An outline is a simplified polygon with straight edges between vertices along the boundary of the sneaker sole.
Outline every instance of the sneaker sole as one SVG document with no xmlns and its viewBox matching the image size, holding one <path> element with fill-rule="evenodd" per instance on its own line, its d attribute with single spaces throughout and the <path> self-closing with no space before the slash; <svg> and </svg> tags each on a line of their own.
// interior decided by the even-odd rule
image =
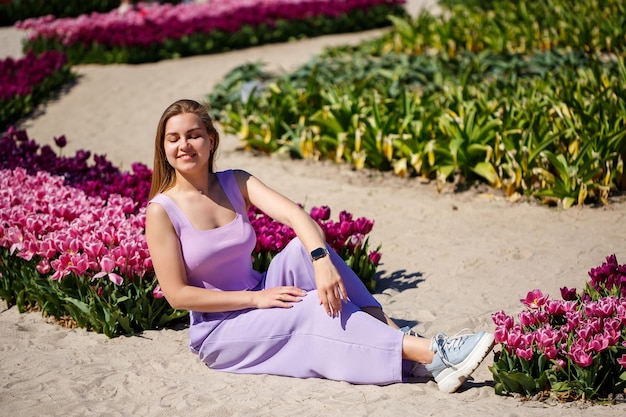
<svg viewBox="0 0 626 417">
<path fill-rule="evenodd" d="M 490 333 L 485 333 L 470 354 L 465 360 L 456 366 L 443 370 L 435 379 L 441 392 L 451 393 L 455 392 L 475 370 L 494 346 L 494 336 Z"/>
</svg>

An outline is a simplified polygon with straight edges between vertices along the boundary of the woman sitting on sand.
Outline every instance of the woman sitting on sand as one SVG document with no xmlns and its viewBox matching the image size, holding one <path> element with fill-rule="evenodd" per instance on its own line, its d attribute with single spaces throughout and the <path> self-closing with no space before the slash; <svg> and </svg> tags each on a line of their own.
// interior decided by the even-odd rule
<svg viewBox="0 0 626 417">
<path fill-rule="evenodd" d="M 219 136 L 205 107 L 192 100 L 180 100 L 167 107 L 158 124 L 155 141 L 155 152 L 150 204 L 147 209 L 146 237 L 157 278 L 167 300 L 173 308 L 190 310 L 190 347 L 206 365 L 215 370 L 239 373 L 283 375 L 302 378 L 317 377 L 359 384 L 381 385 L 405 381 L 410 373 L 410 362 L 424 365 L 444 392 L 455 392 L 481 362 L 493 346 L 493 334 L 483 332 L 448 337 L 441 333 L 431 339 L 421 338 L 401 331 L 382 310 L 381 306 L 347 265 L 326 243 L 321 229 L 303 209 L 243 170 L 214 171 L 214 159 L 219 143 Z M 276 220 L 293 228 L 297 236 L 273 260 L 265 274 L 253 270 L 251 256 L 257 238 L 247 216 L 247 210 L 252 204 Z"/>
</svg>

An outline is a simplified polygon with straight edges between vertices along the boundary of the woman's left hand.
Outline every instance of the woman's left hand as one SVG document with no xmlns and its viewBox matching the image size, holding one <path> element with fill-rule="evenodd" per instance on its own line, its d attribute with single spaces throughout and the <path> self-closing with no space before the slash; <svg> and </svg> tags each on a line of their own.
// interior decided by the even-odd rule
<svg viewBox="0 0 626 417">
<path fill-rule="evenodd" d="M 334 317 L 338 316 L 342 308 L 342 302 L 348 301 L 347 293 L 342 279 L 336 268 L 329 257 L 324 258 L 313 261 L 316 285 L 320 302 L 330 317 Z"/>
</svg>

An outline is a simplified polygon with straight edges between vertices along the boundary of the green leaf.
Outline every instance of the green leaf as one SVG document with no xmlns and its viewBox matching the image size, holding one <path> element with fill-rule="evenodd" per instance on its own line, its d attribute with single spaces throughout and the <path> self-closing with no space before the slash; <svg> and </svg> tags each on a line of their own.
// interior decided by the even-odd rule
<svg viewBox="0 0 626 417">
<path fill-rule="evenodd" d="M 471 168 L 473 172 L 485 179 L 489 184 L 493 185 L 497 183 L 499 179 L 498 175 L 494 168 L 492 164 L 488 162 L 479 162 L 472 168 Z"/>
<path fill-rule="evenodd" d="M 523 393 L 528 395 L 537 391 L 537 384 L 534 378 L 528 375 L 521 372 L 514 371 L 510 372 L 500 372 L 500 376 L 504 385 L 506 386 L 509 392 L 514 392 Z"/>
<path fill-rule="evenodd" d="M 69 297 L 65 297 L 64 300 L 65 301 L 70 303 L 77 307 L 81 312 L 87 315 L 89 315 L 91 311 L 89 305 L 82 301 Z"/>
</svg>

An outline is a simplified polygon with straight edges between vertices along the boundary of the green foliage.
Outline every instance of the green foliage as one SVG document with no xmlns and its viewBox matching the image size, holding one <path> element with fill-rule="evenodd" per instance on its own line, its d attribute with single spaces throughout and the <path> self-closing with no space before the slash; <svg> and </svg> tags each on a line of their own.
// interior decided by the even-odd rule
<svg viewBox="0 0 626 417">
<path fill-rule="evenodd" d="M 349 250 L 345 248 L 337 253 L 346 261 L 346 263 L 359 277 L 371 294 L 375 293 L 376 289 L 376 282 L 375 277 L 378 266 L 378 262 L 372 262 L 369 256 L 369 238 L 366 238 L 363 244 L 353 250 Z M 376 248 L 375 252 L 380 252 L 381 244 Z"/>
<path fill-rule="evenodd" d="M 310 157 L 351 163 L 354 167 L 393 171 L 400 176 L 417 176 L 437 181 L 440 188 L 453 179 L 468 184 L 479 180 L 504 191 L 509 197 L 532 196 L 546 203 L 569 207 L 574 204 L 596 203 L 607 204 L 610 194 L 626 190 L 624 163 L 626 155 L 626 77 L 622 28 L 621 2 L 577 2 L 574 8 L 568 0 L 532 3 L 494 1 L 455 6 L 444 19 L 423 13 L 414 21 L 389 16 L 395 27 L 381 37 L 353 47 L 330 48 L 292 73 L 269 76 L 258 62 L 253 71 L 235 70 L 221 90 L 208 96 L 208 101 L 227 132 L 239 134 L 246 147 L 268 153 L 283 152 L 295 157 Z M 557 40 L 546 43 L 540 35 L 529 35 L 538 23 L 562 29 Z M 570 27 L 576 23 L 588 27 L 595 25 L 605 38 L 581 37 Z M 255 91 L 244 104 L 238 92 L 246 83 L 256 83 Z M 502 33 L 483 39 L 498 28 Z"/>
<path fill-rule="evenodd" d="M 453 55 L 463 49 L 475 52 L 490 50 L 496 53 L 520 53 L 531 54 L 538 50 L 570 48 L 577 51 L 596 52 L 612 52 L 623 54 L 626 44 L 626 39 L 623 35 L 623 28 L 626 21 L 626 4 L 621 0 L 549 0 L 541 1 L 527 0 L 511 1 L 507 0 L 469 1 L 443 0 L 443 6 L 449 7 L 449 12 L 440 17 L 434 17 L 424 11 L 410 24 L 395 25 L 400 29 L 390 33 L 384 38 L 381 50 L 403 51 L 407 53 L 420 53 L 431 48 Z"/>
</svg>

